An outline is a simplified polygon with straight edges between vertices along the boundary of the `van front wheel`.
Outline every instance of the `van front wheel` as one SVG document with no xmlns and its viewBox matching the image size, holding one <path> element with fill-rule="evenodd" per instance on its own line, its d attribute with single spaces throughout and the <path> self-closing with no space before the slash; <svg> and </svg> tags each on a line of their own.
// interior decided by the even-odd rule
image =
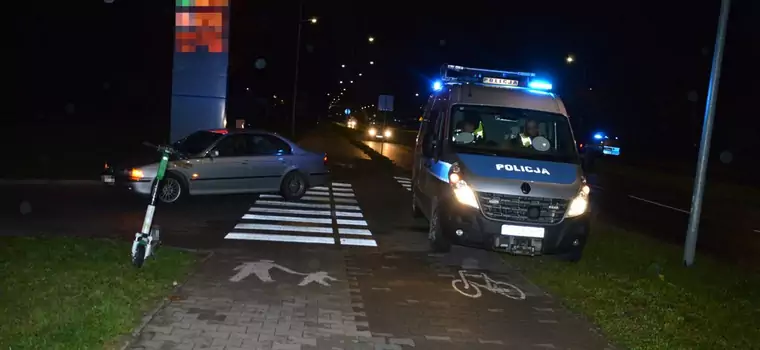
<svg viewBox="0 0 760 350">
<path fill-rule="evenodd" d="M 431 247 L 434 252 L 441 253 L 448 253 L 451 249 L 451 244 L 449 240 L 444 236 L 443 227 L 441 224 L 440 211 L 437 206 L 433 210 L 430 220 L 429 225 L 429 233 L 428 237 Z"/>
</svg>

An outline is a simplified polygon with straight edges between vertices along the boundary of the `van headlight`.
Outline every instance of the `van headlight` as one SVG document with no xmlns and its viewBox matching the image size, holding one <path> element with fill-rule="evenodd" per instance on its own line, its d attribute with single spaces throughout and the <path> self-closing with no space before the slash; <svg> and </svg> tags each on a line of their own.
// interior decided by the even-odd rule
<svg viewBox="0 0 760 350">
<path fill-rule="evenodd" d="M 469 185 L 461 178 L 461 170 L 458 164 L 454 163 L 451 167 L 448 176 L 450 184 L 457 200 L 462 204 L 478 209 L 479 207 L 475 193 Z"/>
<path fill-rule="evenodd" d="M 390 138 L 392 135 L 392 133 L 390 129 L 386 129 L 384 132 L 384 136 L 387 138 Z"/>
<path fill-rule="evenodd" d="M 565 215 L 567 217 L 574 217 L 582 215 L 588 211 L 589 203 L 589 198 L 590 190 L 589 186 L 584 184 L 581 189 L 579 193 L 576 197 L 571 200 Z"/>
</svg>

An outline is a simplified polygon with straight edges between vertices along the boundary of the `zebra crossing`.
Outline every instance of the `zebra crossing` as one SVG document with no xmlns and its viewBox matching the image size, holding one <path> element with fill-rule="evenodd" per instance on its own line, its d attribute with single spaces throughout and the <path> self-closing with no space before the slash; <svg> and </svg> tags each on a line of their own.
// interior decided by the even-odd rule
<svg viewBox="0 0 760 350">
<path fill-rule="evenodd" d="M 225 239 L 294 243 L 357 246 L 373 247 L 377 246 L 356 198 L 351 183 L 332 182 L 330 186 L 315 187 L 308 190 L 299 201 L 287 201 L 279 195 L 262 194 L 230 233 L 226 234 Z"/>
<path fill-rule="evenodd" d="M 406 189 L 406 190 L 411 191 L 411 179 L 403 177 L 394 176 L 394 179 Z"/>
</svg>

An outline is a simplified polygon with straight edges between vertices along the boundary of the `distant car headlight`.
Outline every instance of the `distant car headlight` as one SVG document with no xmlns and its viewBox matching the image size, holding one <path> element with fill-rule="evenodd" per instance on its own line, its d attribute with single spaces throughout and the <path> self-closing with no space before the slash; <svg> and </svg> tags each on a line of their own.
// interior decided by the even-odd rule
<svg viewBox="0 0 760 350">
<path fill-rule="evenodd" d="M 374 136 L 378 133 L 377 132 L 376 128 L 370 128 L 368 131 L 368 132 L 370 136 Z"/>
<path fill-rule="evenodd" d="M 570 203 L 566 212 L 566 217 L 574 217 L 582 215 L 588 211 L 590 189 L 588 185 L 583 185 L 579 193 Z"/>
<path fill-rule="evenodd" d="M 392 135 L 392 134 L 391 130 L 385 130 L 384 132 L 384 136 L 387 137 L 391 137 Z"/>
</svg>

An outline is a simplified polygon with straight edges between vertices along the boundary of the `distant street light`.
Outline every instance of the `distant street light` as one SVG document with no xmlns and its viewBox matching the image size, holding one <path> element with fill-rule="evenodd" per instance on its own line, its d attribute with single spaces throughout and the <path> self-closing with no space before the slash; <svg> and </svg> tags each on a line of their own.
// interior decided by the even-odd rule
<svg viewBox="0 0 760 350">
<path fill-rule="evenodd" d="M 328 96 L 330 96 L 330 93 L 325 94 Z"/>
<path fill-rule="evenodd" d="M 569 64 L 574 62 L 575 60 L 574 56 L 570 55 L 569 54 L 566 58 L 566 62 Z"/>
<path fill-rule="evenodd" d="M 370 61 L 369 63 L 370 65 L 374 65 L 374 61 Z"/>
<path fill-rule="evenodd" d="M 415 96 L 418 97 L 419 95 L 419 93 L 415 93 Z"/>
<path fill-rule="evenodd" d="M 372 43 L 375 41 L 374 37 L 370 36 L 368 39 L 369 42 Z"/>
<path fill-rule="evenodd" d="M 355 82 L 352 80 L 349 82 L 352 84 Z"/>
<path fill-rule="evenodd" d="M 343 83 L 342 79 L 340 82 L 339 80 L 339 84 L 343 84 Z"/>
<path fill-rule="evenodd" d="M 313 17 L 309 20 L 312 24 L 316 24 L 318 20 L 317 19 L 316 17 Z"/>
<path fill-rule="evenodd" d="M 343 91 L 346 91 L 346 88 L 343 88 Z"/>
<path fill-rule="evenodd" d="M 344 68 L 347 66 L 345 64 L 341 64 L 341 67 Z"/>
<path fill-rule="evenodd" d="M 360 76 L 364 75 L 362 73 L 358 73 L 358 76 L 362 77 Z"/>
</svg>

